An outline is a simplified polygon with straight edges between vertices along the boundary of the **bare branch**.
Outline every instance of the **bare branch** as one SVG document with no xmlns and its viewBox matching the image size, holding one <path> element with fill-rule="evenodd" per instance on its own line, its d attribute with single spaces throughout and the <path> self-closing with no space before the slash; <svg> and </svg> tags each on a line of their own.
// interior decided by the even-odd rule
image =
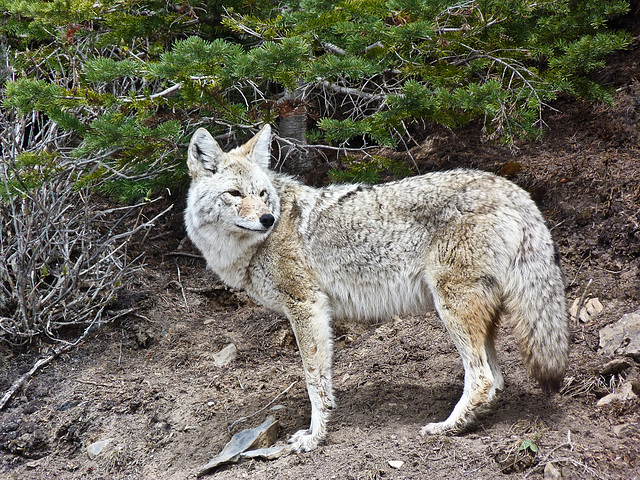
<svg viewBox="0 0 640 480">
<path fill-rule="evenodd" d="M 327 81 L 321 81 L 320 85 L 336 93 L 359 97 L 364 99 L 382 102 L 386 99 L 386 95 L 380 94 L 371 94 L 360 90 L 355 88 L 348 87 L 344 87 L 331 83 Z"/>
<path fill-rule="evenodd" d="M 0 190 L 4 198 L 0 204 L 0 340 L 13 345 L 25 344 L 40 336 L 46 336 L 59 343 L 66 343 L 59 334 L 62 328 L 72 326 L 84 327 L 109 321 L 104 313 L 115 297 L 124 280 L 134 272 L 141 258 L 130 260 L 127 255 L 127 244 L 143 230 L 149 231 L 173 206 L 167 208 L 149 220 L 137 221 L 134 227 L 126 228 L 122 220 L 135 212 L 140 220 L 142 211 L 148 203 L 141 203 L 122 212 L 118 208 L 96 213 L 89 208 L 86 196 L 74 189 L 74 170 L 65 171 L 37 189 L 29 189 L 20 185 L 20 195 L 16 197 L 9 184 L 18 177 L 9 174 L 12 164 L 3 163 L 0 167 Z M 104 228 L 102 221 L 107 215 L 115 217 L 106 233 L 100 233 Z"/>
<path fill-rule="evenodd" d="M 133 98 L 124 97 L 119 100 L 125 103 L 130 103 L 137 100 L 152 100 L 161 97 L 169 95 L 183 87 L 183 83 L 180 82 L 160 92 L 147 96 L 141 95 L 136 97 L 132 99 Z"/>
</svg>

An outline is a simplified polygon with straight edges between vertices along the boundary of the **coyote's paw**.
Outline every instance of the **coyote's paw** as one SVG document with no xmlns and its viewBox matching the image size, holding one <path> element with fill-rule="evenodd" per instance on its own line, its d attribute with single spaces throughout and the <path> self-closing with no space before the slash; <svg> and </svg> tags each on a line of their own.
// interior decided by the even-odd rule
<svg viewBox="0 0 640 480">
<path fill-rule="evenodd" d="M 310 451 L 314 449 L 319 445 L 321 438 L 318 436 L 312 434 L 310 429 L 306 429 L 296 432 L 288 441 L 288 442 L 296 453 L 306 452 Z"/>
<path fill-rule="evenodd" d="M 435 423 L 429 423 L 421 428 L 420 433 L 421 436 L 441 434 L 442 435 L 450 434 L 455 433 L 456 429 L 452 426 L 444 422 L 439 422 Z"/>
</svg>

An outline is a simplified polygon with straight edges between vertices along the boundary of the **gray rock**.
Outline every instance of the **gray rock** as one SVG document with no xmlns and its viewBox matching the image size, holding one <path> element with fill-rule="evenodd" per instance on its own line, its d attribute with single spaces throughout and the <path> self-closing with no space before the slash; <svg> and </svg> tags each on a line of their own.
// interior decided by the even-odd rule
<svg viewBox="0 0 640 480">
<path fill-rule="evenodd" d="M 230 463 L 236 463 L 244 458 L 253 458 L 274 459 L 292 452 L 291 447 L 287 446 L 280 446 L 265 448 L 274 443 L 277 438 L 277 434 L 279 427 L 279 423 L 273 416 L 269 416 L 261 425 L 253 429 L 248 429 L 235 434 L 219 454 L 213 458 L 203 467 L 197 472 L 196 476 L 200 477 L 210 472 L 219 466 Z"/>
<path fill-rule="evenodd" d="M 213 356 L 214 362 L 217 367 L 223 367 L 227 365 L 232 362 L 236 358 L 237 354 L 237 348 L 234 344 L 230 344 L 226 346 L 220 351 Z"/>
<path fill-rule="evenodd" d="M 636 312 L 624 315 L 618 322 L 607 326 L 600 330 L 600 340 L 599 345 L 605 355 L 612 355 L 616 354 L 629 356 L 640 359 L 640 309 Z"/>
<path fill-rule="evenodd" d="M 615 435 L 620 438 L 623 437 L 638 437 L 640 434 L 640 423 L 628 423 L 612 426 L 612 430 Z"/>
<path fill-rule="evenodd" d="M 87 447 L 87 453 L 90 459 L 94 459 L 103 454 L 111 450 L 113 446 L 114 438 L 108 438 L 103 440 L 98 441 L 91 444 Z"/>
<path fill-rule="evenodd" d="M 610 404 L 617 401 L 623 402 L 634 399 L 638 396 L 633 392 L 633 387 L 631 382 L 626 382 L 616 389 L 613 393 L 609 394 L 602 398 L 597 402 L 597 406 L 602 406 Z"/>
<path fill-rule="evenodd" d="M 561 479 L 562 475 L 559 469 L 556 467 L 550 462 L 549 462 L 545 465 L 543 477 L 546 480 L 556 480 Z"/>
<path fill-rule="evenodd" d="M 575 322 L 578 318 L 581 322 L 586 323 L 600 314 L 604 308 L 602 304 L 598 298 L 589 298 L 585 300 L 579 312 L 578 311 L 578 305 L 580 302 L 580 298 L 576 298 L 569 310 L 572 322 Z"/>
</svg>

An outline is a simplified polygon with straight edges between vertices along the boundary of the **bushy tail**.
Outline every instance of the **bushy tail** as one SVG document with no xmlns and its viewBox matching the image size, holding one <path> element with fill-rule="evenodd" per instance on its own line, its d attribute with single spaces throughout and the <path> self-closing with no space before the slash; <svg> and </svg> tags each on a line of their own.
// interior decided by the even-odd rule
<svg viewBox="0 0 640 480">
<path fill-rule="evenodd" d="M 522 355 L 529 372 L 545 392 L 557 391 L 561 388 L 568 361 L 569 335 L 563 276 L 560 268 L 557 248 L 552 240 L 541 216 L 525 226 L 524 238 L 512 268 L 504 304 L 512 319 Z"/>
</svg>

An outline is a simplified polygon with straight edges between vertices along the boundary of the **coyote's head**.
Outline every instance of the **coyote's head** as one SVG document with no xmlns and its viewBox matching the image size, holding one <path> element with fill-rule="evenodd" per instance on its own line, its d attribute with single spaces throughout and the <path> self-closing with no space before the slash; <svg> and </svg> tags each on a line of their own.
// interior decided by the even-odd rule
<svg viewBox="0 0 640 480">
<path fill-rule="evenodd" d="M 208 237 L 209 241 L 223 234 L 230 234 L 250 240 L 258 240 L 264 237 L 278 220 L 280 209 L 279 198 L 267 174 L 270 158 L 271 128 L 266 124 L 254 137 L 245 144 L 225 153 L 207 130 L 201 128 L 196 131 L 191 140 L 188 152 L 188 165 L 192 181 L 190 189 L 186 214 L 186 221 L 190 236 L 194 233 L 198 236 Z"/>
</svg>

